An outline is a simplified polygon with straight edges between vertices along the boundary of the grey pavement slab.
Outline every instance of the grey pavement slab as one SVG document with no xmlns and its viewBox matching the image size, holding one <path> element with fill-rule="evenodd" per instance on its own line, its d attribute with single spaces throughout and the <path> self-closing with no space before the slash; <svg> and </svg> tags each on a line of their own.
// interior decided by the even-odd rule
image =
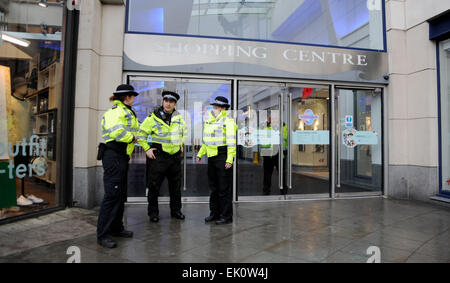
<svg viewBox="0 0 450 283">
<path fill-rule="evenodd" d="M 367 249 L 372 245 L 380 248 L 382 262 L 396 263 L 411 262 L 450 262 L 450 209 L 425 203 L 379 198 L 362 199 L 247 203 L 234 204 L 234 220 L 232 224 L 219 226 L 204 222 L 204 218 L 209 215 L 209 204 L 184 204 L 182 210 L 187 218 L 183 221 L 171 218 L 169 205 L 160 204 L 160 223 L 148 222 L 147 205 L 127 205 L 124 217 L 125 226 L 134 232 L 134 239 L 116 239 L 119 246 L 115 249 L 105 249 L 97 244 L 96 235 L 97 211 L 74 208 L 33 219 L 0 226 L 0 263 L 9 262 L 66 262 L 69 257 L 67 250 L 70 246 L 80 247 L 82 262 L 183 262 L 218 263 L 222 262 L 243 263 L 300 263 L 317 262 L 332 263 L 336 262 L 363 263 L 368 259 Z"/>
</svg>

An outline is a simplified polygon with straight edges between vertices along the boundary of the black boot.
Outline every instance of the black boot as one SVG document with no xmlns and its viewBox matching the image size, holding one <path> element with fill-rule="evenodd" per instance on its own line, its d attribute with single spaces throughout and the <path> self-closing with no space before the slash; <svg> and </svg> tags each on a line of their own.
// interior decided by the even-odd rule
<svg viewBox="0 0 450 283">
<path fill-rule="evenodd" d="M 150 221 L 155 223 L 159 222 L 159 216 L 157 215 L 151 215 L 150 217 Z"/>
<path fill-rule="evenodd" d="M 133 236 L 133 232 L 131 231 L 123 230 L 120 232 L 112 233 L 112 236 L 115 237 L 128 238 L 132 238 Z"/>
<path fill-rule="evenodd" d="M 220 225 L 232 223 L 232 218 L 227 219 L 223 218 L 221 218 L 215 222 L 218 225 Z"/>
<path fill-rule="evenodd" d="M 101 239 L 98 239 L 98 244 L 106 248 L 110 248 L 110 249 L 118 247 L 115 241 L 111 238 L 109 237 L 105 237 Z"/>
<path fill-rule="evenodd" d="M 216 216 L 212 214 L 211 215 L 205 218 L 205 222 L 208 222 L 206 223 L 210 222 L 215 221 L 220 219 L 221 218 Z"/>
<path fill-rule="evenodd" d="M 182 213 L 180 212 L 182 211 L 177 211 L 179 212 L 171 213 L 171 217 L 174 218 L 181 220 L 184 220 L 185 219 L 185 215 Z"/>
</svg>

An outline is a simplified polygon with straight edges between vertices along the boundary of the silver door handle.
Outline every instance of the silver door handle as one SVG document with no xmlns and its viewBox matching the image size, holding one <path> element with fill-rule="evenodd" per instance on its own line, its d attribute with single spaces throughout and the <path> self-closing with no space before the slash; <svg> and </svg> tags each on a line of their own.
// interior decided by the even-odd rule
<svg viewBox="0 0 450 283">
<path fill-rule="evenodd" d="M 187 148 L 184 142 L 183 147 L 184 151 L 183 152 L 184 168 L 182 169 L 184 170 L 183 191 L 187 191 L 187 152 Z M 184 91 L 184 121 L 188 120 L 186 118 L 187 113 L 186 104 L 187 96 L 188 92 L 186 88 Z"/>
<path fill-rule="evenodd" d="M 283 176 L 284 172 L 283 163 L 283 147 L 282 149 L 283 143 L 283 133 L 282 135 L 283 129 L 283 94 L 284 93 L 280 92 L 279 97 L 279 134 L 280 132 L 278 151 L 279 158 L 278 162 L 279 166 L 279 173 L 278 171 L 279 178 L 279 182 L 280 190 L 284 189 L 283 188 Z"/>
<path fill-rule="evenodd" d="M 288 183 L 287 185 L 289 189 L 292 189 L 292 157 L 291 153 L 292 147 L 292 136 L 291 138 L 292 132 L 292 93 L 288 93 L 288 112 L 287 120 L 288 124 L 287 129 L 287 161 L 288 170 L 287 172 L 288 176 L 287 181 L 288 179 Z"/>
<path fill-rule="evenodd" d="M 336 130 L 335 134 L 336 138 L 337 156 L 337 167 L 336 186 L 338 188 L 340 188 L 341 176 L 340 177 L 341 169 L 341 152 L 340 135 L 341 133 L 340 110 L 339 95 L 336 95 L 335 100 L 337 104 L 336 122 Z"/>
</svg>

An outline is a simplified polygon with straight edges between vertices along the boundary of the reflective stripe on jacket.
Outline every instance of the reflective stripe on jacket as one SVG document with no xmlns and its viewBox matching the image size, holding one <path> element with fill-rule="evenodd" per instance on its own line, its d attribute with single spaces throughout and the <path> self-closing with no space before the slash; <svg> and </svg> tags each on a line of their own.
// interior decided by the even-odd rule
<svg viewBox="0 0 450 283">
<path fill-rule="evenodd" d="M 141 125 L 138 135 L 138 143 L 142 146 L 145 151 L 149 150 L 150 146 L 147 140 L 150 135 L 153 141 L 150 142 L 161 144 L 163 151 L 169 154 L 174 154 L 178 152 L 183 144 L 184 144 L 187 131 L 185 121 L 178 111 L 174 111 L 171 117 L 170 126 L 168 125 L 153 112 Z"/>
<path fill-rule="evenodd" d="M 233 164 L 234 158 L 236 154 L 236 136 L 237 126 L 232 118 L 228 117 L 228 111 L 224 110 L 216 117 L 214 116 L 212 110 L 209 114 L 209 119 L 204 123 L 203 134 L 203 140 L 202 145 L 199 152 L 197 156 L 200 158 L 206 153 L 208 157 L 213 157 L 218 155 L 218 147 L 227 146 L 227 163 Z"/>
<path fill-rule="evenodd" d="M 120 142 L 128 144 L 127 149 L 127 154 L 130 155 L 133 153 L 135 146 L 134 141 L 134 137 L 137 133 L 139 129 L 139 123 L 136 117 L 132 111 L 119 100 L 114 100 L 114 106 L 104 114 L 101 122 L 102 130 L 102 136 L 106 143 L 113 141 Z"/>
</svg>

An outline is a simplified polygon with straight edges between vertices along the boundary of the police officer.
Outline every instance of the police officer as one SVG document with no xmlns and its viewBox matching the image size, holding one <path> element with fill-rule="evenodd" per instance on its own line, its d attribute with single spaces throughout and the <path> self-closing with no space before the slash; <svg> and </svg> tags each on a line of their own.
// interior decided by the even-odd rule
<svg viewBox="0 0 450 283">
<path fill-rule="evenodd" d="M 217 221 L 215 223 L 219 225 L 224 224 L 231 223 L 233 214 L 232 203 L 232 181 L 233 175 L 232 167 L 236 151 L 236 136 L 237 126 L 232 118 L 228 117 L 229 104 L 226 97 L 218 96 L 212 104 L 214 106 L 213 110 L 209 112 L 209 119 L 204 123 L 203 134 L 203 142 L 201 147 L 197 156 L 197 162 L 201 162 L 202 157 L 206 152 L 208 159 L 208 179 L 210 190 L 210 215 L 205 218 L 205 222 Z"/>
<path fill-rule="evenodd" d="M 182 169 L 181 164 L 181 155 L 183 151 L 183 146 L 186 135 L 186 125 L 184 119 L 175 108 L 180 97 L 176 92 L 168 91 L 162 91 L 163 102 L 162 106 L 158 108 L 142 123 L 138 136 L 138 142 L 146 152 L 147 158 L 147 175 L 148 201 L 148 213 L 151 222 L 159 222 L 158 198 L 161 185 L 164 179 L 167 178 L 169 187 L 171 217 L 182 220 L 186 218 L 181 211 L 181 173 Z M 151 145 L 147 141 L 149 134 L 151 137 Z"/>
<path fill-rule="evenodd" d="M 104 171 L 104 198 L 102 202 L 98 220 L 97 233 L 98 244 L 108 248 L 113 248 L 117 246 L 112 237 L 120 237 L 131 238 L 134 234 L 130 231 L 125 230 L 123 223 L 124 204 L 127 198 L 127 186 L 128 164 L 130 157 L 134 150 L 137 140 L 136 136 L 139 129 L 139 123 L 132 108 L 135 98 L 138 94 L 131 85 L 119 85 L 110 100 L 113 102 L 113 107 L 104 114 L 101 122 L 103 138 L 107 144 L 100 144 L 98 160 L 102 160 Z"/>
</svg>

